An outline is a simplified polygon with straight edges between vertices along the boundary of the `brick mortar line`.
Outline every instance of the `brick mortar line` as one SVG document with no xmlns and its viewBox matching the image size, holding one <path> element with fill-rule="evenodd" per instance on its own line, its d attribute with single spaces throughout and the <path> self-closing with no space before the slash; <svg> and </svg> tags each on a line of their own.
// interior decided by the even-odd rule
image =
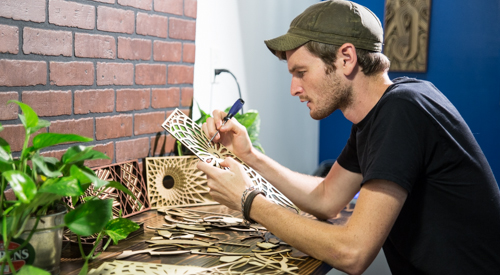
<svg viewBox="0 0 500 275">
<path fill-rule="evenodd" d="M 129 89 L 148 89 L 146 88 L 155 89 L 161 89 L 174 87 L 175 88 L 193 88 L 193 84 L 185 83 L 180 84 L 176 84 L 154 85 L 146 85 L 142 86 L 137 84 L 125 86 L 126 85 L 119 85 L 93 86 L 83 86 L 79 85 L 75 86 L 65 86 L 47 85 L 43 85 L 39 84 L 35 86 L 0 86 L 0 93 L 3 92 L 20 91 L 18 92 L 27 91 L 47 91 L 52 90 L 56 91 L 65 90 L 71 90 L 72 93 L 79 90 L 99 90 L 112 89 L 116 90 Z"/>
<path fill-rule="evenodd" d="M 138 12 L 161 16 L 165 17 L 169 17 L 190 20 L 196 21 L 197 17 L 191 17 L 184 14 L 185 7 L 183 6 L 183 15 L 180 15 L 171 13 L 167 13 L 159 11 L 154 11 L 154 2 L 151 10 L 145 10 L 129 6 L 124 6 L 117 3 L 112 4 L 110 3 L 97 2 L 91 1 L 93 2 L 86 1 L 83 3 L 76 1 L 67 1 L 70 2 L 80 4 L 88 6 L 93 6 L 95 9 L 95 16 L 97 20 L 97 8 L 100 6 L 124 10 L 129 10 L 134 11 L 134 17 L 136 17 Z M 49 23 L 49 1 L 46 1 L 45 10 L 45 23 Z M 0 17 L 2 19 L 12 20 L 19 21 L 37 23 L 41 23 L 43 22 L 24 21 L 26 20 L 15 19 L 4 17 Z M 183 0 L 183 5 L 186 3 Z"/>
<path fill-rule="evenodd" d="M 96 35 L 104 35 L 113 36 L 115 39 L 119 36 L 126 36 L 127 38 L 142 39 L 153 39 L 160 40 L 168 42 L 181 42 L 186 41 L 194 43 L 196 39 L 192 40 L 186 39 L 173 38 L 169 37 L 169 26 L 167 29 L 167 38 L 160 37 L 148 35 L 142 35 L 136 33 L 137 23 L 135 19 L 134 28 L 134 33 L 132 34 L 116 32 L 110 32 L 97 29 L 97 23 L 95 29 L 83 29 L 76 27 L 61 26 L 52 24 L 45 22 L 41 23 L 28 21 L 17 20 L 6 18 L 0 17 L 0 24 L 5 25 L 17 27 L 20 29 L 27 27 L 55 31 L 67 31 L 84 33 Z M 196 23 L 196 19 L 192 21 Z M 20 38 L 22 37 L 20 34 Z M 97 21 L 97 15 L 96 18 Z"/>
<path fill-rule="evenodd" d="M 48 63 L 53 62 L 69 63 L 70 62 L 92 62 L 113 63 L 117 63 L 124 64 L 131 63 L 135 65 L 142 64 L 154 65 L 159 64 L 168 66 L 173 65 L 180 65 L 190 67 L 194 67 L 195 63 L 180 62 L 166 61 L 142 60 L 134 60 L 116 59 L 112 59 L 80 57 L 76 57 L 54 56 L 33 54 L 25 55 L 17 55 L 0 53 L 0 60 L 5 60 L 28 61 L 44 61 Z"/>
<path fill-rule="evenodd" d="M 46 120 L 51 122 L 59 120 L 69 120 L 73 119 L 76 120 L 93 117 L 94 119 L 113 116 L 126 115 L 133 115 L 134 119 L 136 114 L 145 114 L 158 112 L 162 112 L 162 111 L 166 113 L 170 111 L 174 111 L 176 108 L 181 109 L 189 109 L 189 106 L 183 107 L 179 105 L 178 107 L 170 107 L 154 109 L 155 108 L 150 107 L 146 109 L 118 112 L 115 109 L 113 112 L 101 113 L 73 114 L 69 115 L 49 116 L 40 116 L 40 119 Z M 22 124 L 18 118 L 14 119 L 8 120 L 1 120 L 2 125 L 18 125 Z"/>
</svg>

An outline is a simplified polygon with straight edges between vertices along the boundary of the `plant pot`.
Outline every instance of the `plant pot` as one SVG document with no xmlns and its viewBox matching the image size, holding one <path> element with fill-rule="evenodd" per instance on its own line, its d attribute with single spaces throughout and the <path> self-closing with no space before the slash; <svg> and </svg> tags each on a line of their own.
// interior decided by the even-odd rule
<svg viewBox="0 0 500 275">
<path fill-rule="evenodd" d="M 59 266 L 60 264 L 62 244 L 63 227 L 58 227 L 64 223 L 63 218 L 67 211 L 64 207 L 57 209 L 61 212 L 44 216 L 41 217 L 37 227 L 37 231 L 34 233 L 24 254 L 28 253 L 31 254 L 31 249 L 34 253 L 34 260 L 33 255 L 29 255 L 30 259 L 25 262 L 45 270 L 53 274 L 59 274 L 60 270 Z M 27 223 L 26 228 L 20 239 L 26 239 L 29 235 L 29 228 L 33 228 L 36 221 L 36 219 L 32 217 Z"/>
</svg>

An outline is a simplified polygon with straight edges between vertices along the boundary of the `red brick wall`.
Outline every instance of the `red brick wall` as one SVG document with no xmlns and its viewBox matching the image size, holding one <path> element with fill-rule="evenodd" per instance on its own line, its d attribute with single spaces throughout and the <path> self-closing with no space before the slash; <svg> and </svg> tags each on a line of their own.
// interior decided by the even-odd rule
<svg viewBox="0 0 500 275">
<path fill-rule="evenodd" d="M 92 1 L 38 0 L 1 0 L 0 5 L 0 121 L 4 128 L 0 135 L 10 143 L 13 151 L 19 154 L 24 136 L 21 123 L 17 116 L 21 110 L 14 104 L 7 105 L 7 101 L 14 99 L 29 104 L 43 119 L 51 121 L 51 126 L 38 132 L 74 133 L 94 138 L 93 142 L 87 144 L 109 156 L 111 160 L 90 162 L 88 166 L 98 166 L 173 152 L 174 139 L 161 128 L 161 124 L 173 109 L 179 108 L 188 114 L 193 97 L 193 81 L 197 0 L 96 0 Z M 70 145 L 65 145 L 43 153 L 48 156 L 61 156 Z"/>
</svg>

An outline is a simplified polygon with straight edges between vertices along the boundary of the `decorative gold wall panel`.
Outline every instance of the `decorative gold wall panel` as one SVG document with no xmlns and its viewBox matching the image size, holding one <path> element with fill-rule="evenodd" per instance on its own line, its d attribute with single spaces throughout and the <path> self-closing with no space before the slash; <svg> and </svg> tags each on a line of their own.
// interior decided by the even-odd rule
<svg viewBox="0 0 500 275">
<path fill-rule="evenodd" d="M 426 72 L 427 68 L 428 48 L 429 28 L 431 5 L 431 0 L 386 0 L 385 6 L 384 41 L 384 54 L 388 57 L 391 62 L 390 72 Z"/>
</svg>

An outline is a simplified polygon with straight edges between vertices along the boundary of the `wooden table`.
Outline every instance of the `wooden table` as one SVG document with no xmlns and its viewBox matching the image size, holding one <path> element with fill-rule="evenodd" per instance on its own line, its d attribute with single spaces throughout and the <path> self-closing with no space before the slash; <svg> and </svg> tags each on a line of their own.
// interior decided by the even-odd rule
<svg viewBox="0 0 500 275">
<path fill-rule="evenodd" d="M 148 244 L 145 241 L 157 236 L 154 229 L 148 229 L 147 226 L 156 227 L 162 227 L 162 224 L 167 223 L 164 218 L 165 215 L 154 210 L 151 210 L 129 218 L 136 222 L 144 222 L 144 233 L 132 238 L 120 241 L 117 245 L 112 245 L 96 259 L 90 263 L 89 270 L 98 267 L 103 263 L 112 261 L 125 250 L 140 250 L 148 248 Z M 210 267 L 220 264 L 218 256 L 189 254 L 160 256 L 152 256 L 148 254 L 137 254 L 122 260 L 156 263 L 161 264 L 190 265 L 204 267 Z M 298 274 L 326 274 L 332 267 L 295 249 L 293 249 L 292 256 L 297 257 L 304 257 L 305 261 L 299 261 L 293 262 L 299 266 Z M 225 230 L 217 228 L 210 231 L 212 235 L 218 237 L 221 241 L 241 243 L 240 239 L 249 235 L 249 232 L 239 232 L 231 230 Z M 61 275 L 70 274 L 78 274 L 83 264 L 82 259 L 75 259 L 61 258 Z M 230 209 L 221 205 L 214 205 L 210 206 L 202 206 L 189 208 L 189 209 L 233 215 L 235 217 L 241 217 L 241 213 Z M 220 245 L 225 251 L 236 252 L 250 252 L 251 249 L 255 249 L 255 244 L 263 240 L 254 238 L 244 242 L 244 244 L 250 244 L 252 248 L 244 247 L 239 247 L 228 245 Z M 328 222 L 335 224 L 344 224 L 350 216 L 353 209 L 354 205 L 350 205 L 343 210 L 335 219 L 328 220 Z M 288 246 L 281 246 L 279 249 L 292 248 Z M 302 215 L 313 217 L 304 213 Z M 206 239 L 208 241 L 218 241 Z"/>
</svg>

